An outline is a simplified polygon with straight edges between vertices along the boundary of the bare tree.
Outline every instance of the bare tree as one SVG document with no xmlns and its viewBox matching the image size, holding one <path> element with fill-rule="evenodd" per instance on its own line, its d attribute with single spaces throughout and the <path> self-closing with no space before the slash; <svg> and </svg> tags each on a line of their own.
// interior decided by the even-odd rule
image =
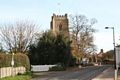
<svg viewBox="0 0 120 80">
<path fill-rule="evenodd" d="M 6 48 L 7 49 L 11 52 L 16 52 L 14 53 L 18 52 L 25 53 L 29 45 L 30 43 L 31 45 L 31 41 L 32 42 L 34 38 L 34 34 L 36 33 L 35 31 L 36 25 L 29 21 L 18 21 L 18 22 L 11 24 L 6 24 L 1 26 L 0 29 L 0 36 L 2 40 L 4 45 Z"/>
<path fill-rule="evenodd" d="M 70 29 L 71 33 L 72 45 L 73 51 L 75 47 L 76 49 L 77 47 L 76 51 L 77 49 L 77 57 L 82 58 L 80 57 L 85 57 L 88 55 L 86 54 L 93 53 L 95 50 L 95 46 L 93 42 L 93 33 L 95 32 L 95 28 L 94 30 L 93 25 L 98 21 L 95 19 L 88 20 L 86 17 L 87 16 L 81 15 L 74 15 L 76 16 L 71 16 L 70 19 L 70 27 L 71 31 Z"/>
</svg>

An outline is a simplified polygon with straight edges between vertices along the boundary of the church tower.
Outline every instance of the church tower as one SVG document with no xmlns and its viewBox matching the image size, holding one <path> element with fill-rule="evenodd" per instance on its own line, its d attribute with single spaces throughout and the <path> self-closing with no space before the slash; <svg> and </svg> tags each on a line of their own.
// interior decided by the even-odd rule
<svg viewBox="0 0 120 80">
<path fill-rule="evenodd" d="M 53 14 L 51 22 L 51 29 L 54 33 L 58 34 L 56 33 L 62 33 L 63 34 L 65 38 L 69 38 L 69 34 L 68 21 L 67 14 L 63 15 L 57 15 Z"/>
</svg>

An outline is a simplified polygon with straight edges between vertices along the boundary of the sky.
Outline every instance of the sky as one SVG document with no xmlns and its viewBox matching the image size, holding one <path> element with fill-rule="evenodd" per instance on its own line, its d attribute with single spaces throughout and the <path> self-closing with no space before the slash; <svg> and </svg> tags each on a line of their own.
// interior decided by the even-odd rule
<svg viewBox="0 0 120 80">
<path fill-rule="evenodd" d="M 53 14 L 54 13 L 58 15 L 63 15 L 67 12 L 68 16 L 72 14 L 73 15 L 79 14 L 81 15 L 85 15 L 88 19 L 95 18 L 97 19 L 97 23 L 92 27 L 95 28 L 97 30 L 95 34 L 94 35 L 94 43 L 97 47 L 98 52 L 102 49 L 103 49 L 105 53 L 107 51 L 113 49 L 113 30 L 111 29 L 105 29 L 105 27 L 114 27 L 115 31 L 115 41 L 116 45 L 119 44 L 120 44 L 120 21 L 120 0 L 0 0 L 0 24 L 4 24 L 17 21 L 20 20 L 30 20 L 40 26 L 40 31 L 46 30 L 50 29 L 50 25 L 51 17 Z"/>
</svg>

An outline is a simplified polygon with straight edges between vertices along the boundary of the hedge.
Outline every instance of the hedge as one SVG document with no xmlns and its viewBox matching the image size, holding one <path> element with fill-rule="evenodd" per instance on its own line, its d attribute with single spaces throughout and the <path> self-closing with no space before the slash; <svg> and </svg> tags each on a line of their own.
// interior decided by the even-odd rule
<svg viewBox="0 0 120 80">
<path fill-rule="evenodd" d="M 49 70 L 50 71 L 65 71 L 67 69 L 65 67 L 61 66 L 52 66 L 54 67 L 50 67 Z"/>
<path fill-rule="evenodd" d="M 14 54 L 14 67 L 23 66 L 25 67 L 28 72 L 30 69 L 30 64 L 29 59 L 27 55 L 20 53 L 16 53 L 18 54 Z M 5 54 L 1 53 L 3 54 L 0 53 L 0 68 L 3 67 L 11 67 L 12 55 L 13 54 Z"/>
</svg>

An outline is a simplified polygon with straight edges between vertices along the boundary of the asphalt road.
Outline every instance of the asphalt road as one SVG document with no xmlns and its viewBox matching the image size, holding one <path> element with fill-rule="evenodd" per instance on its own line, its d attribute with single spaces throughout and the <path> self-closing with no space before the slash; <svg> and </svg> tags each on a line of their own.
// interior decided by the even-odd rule
<svg viewBox="0 0 120 80">
<path fill-rule="evenodd" d="M 110 67 L 108 66 L 93 66 L 95 67 L 91 66 L 93 67 L 88 67 L 72 70 L 63 71 L 55 72 L 46 72 L 34 73 L 35 76 L 34 77 L 32 80 L 90 80 L 97 76 L 98 75 L 106 69 Z"/>
</svg>

